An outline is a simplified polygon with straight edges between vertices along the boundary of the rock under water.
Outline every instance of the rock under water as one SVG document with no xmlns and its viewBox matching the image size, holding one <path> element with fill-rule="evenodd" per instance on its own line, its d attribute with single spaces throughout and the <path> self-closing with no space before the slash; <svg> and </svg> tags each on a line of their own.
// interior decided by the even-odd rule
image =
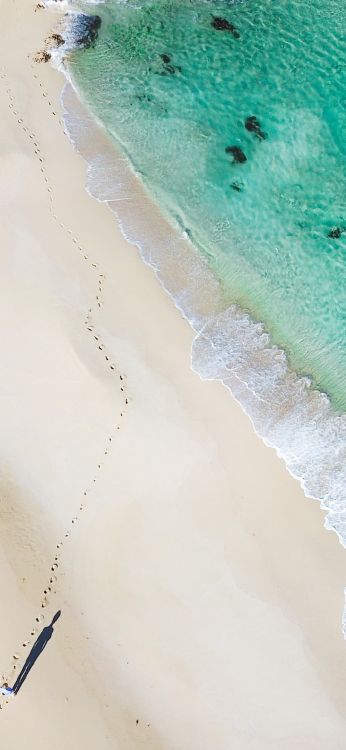
<svg viewBox="0 0 346 750">
<path fill-rule="evenodd" d="M 73 30 L 75 45 L 81 47 L 88 48 L 94 45 L 97 39 L 100 27 L 101 27 L 101 20 L 100 16 L 96 15 L 79 14 L 74 21 L 72 32 Z"/>
</svg>

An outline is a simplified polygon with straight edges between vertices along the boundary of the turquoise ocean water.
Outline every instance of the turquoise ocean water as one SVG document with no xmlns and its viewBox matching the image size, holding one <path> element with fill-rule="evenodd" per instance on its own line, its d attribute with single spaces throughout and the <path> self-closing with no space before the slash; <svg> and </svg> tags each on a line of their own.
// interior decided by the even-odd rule
<svg viewBox="0 0 346 750">
<path fill-rule="evenodd" d="M 283 455 L 290 470 L 302 480 L 306 493 L 319 498 L 328 510 L 327 526 L 335 528 L 346 545 L 346 216 L 346 106 L 346 7 L 343 0 L 142 0 L 112 0 L 90 3 L 70 0 L 70 9 L 99 15 L 102 21 L 95 44 L 75 49 L 67 57 L 69 75 L 83 101 L 121 151 L 174 228 L 189 239 L 218 283 L 222 304 L 216 312 L 195 325 L 197 334 L 193 349 L 193 366 L 203 376 L 223 379 L 248 412 L 258 432 Z M 157 271 L 167 249 L 157 247 L 154 265 Z M 102 178 L 116 181 L 116 175 L 104 169 Z M 187 313 L 180 296 L 179 307 L 192 319 L 191 304 Z M 162 282 L 173 294 L 166 271 Z M 135 241 L 146 244 L 138 229 Z M 66 124 L 71 126 L 71 112 L 67 111 Z M 72 16 L 75 35 L 79 20 Z M 73 140 L 78 147 L 75 121 Z M 104 184 L 98 198 L 106 197 Z"/>
<path fill-rule="evenodd" d="M 106 128 L 123 144 L 138 172 L 158 200 L 185 226 L 229 292 L 229 298 L 247 308 L 256 319 L 264 322 L 276 343 L 285 349 L 294 370 L 311 375 L 315 384 L 330 395 L 337 407 L 346 408 L 346 104 L 346 8 L 343 0 L 249 0 L 239 3 L 192 0 L 128 0 L 124 2 L 110 1 L 93 7 L 103 21 L 96 45 L 73 55 L 73 78 Z M 248 116 L 256 116 L 267 138 L 261 139 L 243 126 Z M 236 38 L 227 30 L 216 30 L 211 23 L 214 16 L 229 20 L 238 31 Z M 232 165 L 233 156 L 224 151 L 230 145 L 240 146 L 248 161 Z M 345 226 L 345 233 L 338 238 L 327 237 L 331 230 Z"/>
</svg>

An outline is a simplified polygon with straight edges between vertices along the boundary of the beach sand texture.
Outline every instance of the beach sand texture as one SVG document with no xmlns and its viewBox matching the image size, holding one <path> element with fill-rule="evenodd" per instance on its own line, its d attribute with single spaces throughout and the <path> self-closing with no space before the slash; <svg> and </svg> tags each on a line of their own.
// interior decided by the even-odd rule
<svg viewBox="0 0 346 750">
<path fill-rule="evenodd" d="M 4 748 L 99 748 L 183 750 L 332 750 L 345 747 L 345 646 L 340 628 L 345 580 L 345 553 L 335 535 L 323 530 L 323 513 L 316 502 L 307 500 L 274 451 L 266 448 L 239 407 L 219 383 L 203 382 L 189 369 L 192 333 L 135 249 L 124 241 L 111 213 L 85 193 L 85 165 L 63 133 L 59 100 L 64 78 L 47 64 L 33 64 L 33 56 L 53 27 L 57 16 L 19 0 L 1 3 L 3 26 L 0 73 L 1 141 L 1 287 L 2 346 L 1 350 L 0 635 L 0 672 L 13 684 L 37 635 L 58 609 L 63 611 L 52 638 L 16 698 L 1 699 L 0 740 Z"/>
</svg>

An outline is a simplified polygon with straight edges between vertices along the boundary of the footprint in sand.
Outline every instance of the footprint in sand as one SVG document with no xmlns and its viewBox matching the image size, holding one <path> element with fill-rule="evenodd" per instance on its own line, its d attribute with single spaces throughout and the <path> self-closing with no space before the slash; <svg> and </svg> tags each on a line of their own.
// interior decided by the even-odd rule
<svg viewBox="0 0 346 750">
<path fill-rule="evenodd" d="M 40 168 L 47 186 L 48 193 L 52 192 L 48 178 L 44 173 L 46 172 L 44 156 L 42 158 L 40 148 L 35 136 L 23 123 L 23 119 L 19 117 L 18 122 L 33 144 L 35 148 L 35 154 L 42 166 Z M 43 591 L 44 596 L 41 603 L 41 608 L 45 608 L 48 604 L 48 596 L 57 582 L 57 578 L 54 573 L 59 568 L 57 560 L 60 560 L 61 552 L 54 556 L 54 562 L 51 566 L 51 575 L 49 580 L 49 584 Z M 98 292 L 96 299 L 99 309 L 101 306 L 104 274 L 100 274 L 98 280 Z M 13 97 L 9 89 L 7 92 L 10 100 L 10 107 L 14 115 L 19 115 L 18 111 L 14 109 L 15 105 Z M 41 614 L 35 618 L 37 626 L 41 626 L 44 621 L 44 616 Z M 72 238 L 72 230 L 67 228 L 61 221 L 59 226 Z M 89 332 L 93 332 L 93 327 L 87 318 L 84 322 Z M 84 253 L 83 258 L 88 261 L 89 257 L 85 252 L 82 246 L 78 245 L 79 252 Z M 31 631 L 30 636 L 34 637 L 38 630 L 35 626 Z M 56 550 L 61 550 L 63 543 L 62 539 L 56 546 Z M 26 648 L 30 643 L 30 641 L 24 641 L 21 647 Z M 77 515 L 70 522 L 74 524 L 79 520 Z M 95 263 L 89 263 L 92 268 L 97 269 L 98 265 Z M 64 535 L 65 539 L 71 535 L 68 529 Z M 13 660 L 15 661 L 19 659 L 19 655 L 14 653 Z M 116 369 L 115 364 L 109 365 L 112 372 Z M 105 349 L 101 343 L 98 348 L 101 352 Z M 52 216 L 58 222 L 58 220 L 51 207 Z M 73 244 L 78 244 L 78 239 L 73 237 Z M 85 508 L 82 502 L 79 508 L 81 512 Z M 109 363 L 109 356 L 105 354 L 105 360 Z M 99 471 L 102 467 L 102 464 L 96 464 Z M 92 314 L 92 308 L 89 308 L 88 316 Z M 94 335 L 95 341 L 99 341 L 99 337 Z M 43 96 L 47 98 L 47 92 L 43 92 Z M 108 439 L 111 444 L 112 441 L 112 435 Z M 117 425 L 115 429 L 119 430 L 121 426 Z M 108 451 L 106 448 L 104 455 L 108 455 Z M 96 483 L 96 476 L 91 482 Z M 53 204 L 53 199 L 50 195 L 51 204 Z M 16 669 L 16 664 L 14 664 L 12 669 Z M 124 377 L 120 374 L 120 381 Z M 119 416 L 123 417 L 123 411 Z M 88 491 L 84 491 L 85 497 Z M 50 107 L 53 105 L 48 101 Z M 122 393 L 125 388 L 121 388 Z M 40 86 L 42 89 L 42 82 Z"/>
</svg>

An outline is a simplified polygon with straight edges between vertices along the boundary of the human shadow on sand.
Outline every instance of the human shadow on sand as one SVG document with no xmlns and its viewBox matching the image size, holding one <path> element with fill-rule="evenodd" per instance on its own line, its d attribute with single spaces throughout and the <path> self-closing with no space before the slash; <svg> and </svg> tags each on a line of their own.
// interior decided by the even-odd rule
<svg viewBox="0 0 346 750">
<path fill-rule="evenodd" d="M 61 615 L 61 609 L 54 616 L 50 625 L 44 628 L 33 646 L 19 675 L 13 687 L 13 693 L 17 695 L 32 668 L 54 633 L 54 625 Z"/>
</svg>

